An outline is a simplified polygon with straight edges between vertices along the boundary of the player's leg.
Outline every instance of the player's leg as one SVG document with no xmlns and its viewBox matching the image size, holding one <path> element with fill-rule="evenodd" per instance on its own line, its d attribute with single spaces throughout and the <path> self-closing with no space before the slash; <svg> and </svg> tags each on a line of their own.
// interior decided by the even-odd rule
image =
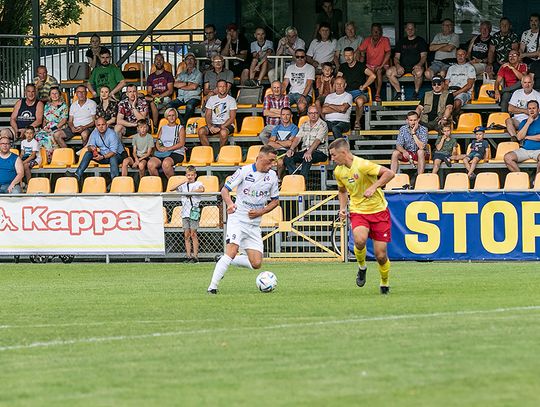
<svg viewBox="0 0 540 407">
<path fill-rule="evenodd" d="M 368 215 L 370 224 L 370 230 L 369 237 L 374 241 L 374 254 L 378 264 L 379 273 L 381 278 L 380 283 L 380 290 L 381 294 L 389 294 L 389 280 L 390 262 L 387 255 L 387 245 L 391 240 L 391 222 L 390 213 L 388 208 L 383 211 L 374 214 Z"/>
<path fill-rule="evenodd" d="M 238 254 L 233 260 L 231 264 L 241 267 L 252 269 L 257 269 L 261 268 L 264 249 L 261 232 L 259 227 L 248 225 L 244 226 L 243 235 L 240 246 L 245 250 L 246 254 Z"/>
<path fill-rule="evenodd" d="M 387 255 L 387 242 L 374 240 L 373 242 L 374 246 L 374 252 L 378 265 L 380 276 L 380 288 L 381 294 L 389 294 L 389 277 L 390 267 L 391 263 Z"/>
<path fill-rule="evenodd" d="M 360 287 L 364 287 L 366 280 L 366 273 L 367 269 L 366 264 L 366 243 L 369 233 L 368 225 L 361 214 L 351 213 L 351 223 L 353 230 L 354 252 L 358 265 L 358 271 L 356 280 L 356 284 Z"/>
<path fill-rule="evenodd" d="M 211 294 L 217 294 L 217 291 L 220 280 L 222 279 L 228 268 L 231 263 L 236 256 L 238 252 L 239 246 L 234 243 L 228 243 L 226 246 L 225 253 L 218 261 L 216 264 L 211 281 L 207 291 Z M 229 235 L 229 233 L 226 234 Z"/>
</svg>

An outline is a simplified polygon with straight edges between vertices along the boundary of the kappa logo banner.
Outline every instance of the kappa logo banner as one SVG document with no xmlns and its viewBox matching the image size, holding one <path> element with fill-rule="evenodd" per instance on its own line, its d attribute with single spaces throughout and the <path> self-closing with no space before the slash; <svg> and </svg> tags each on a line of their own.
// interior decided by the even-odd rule
<svg viewBox="0 0 540 407">
<path fill-rule="evenodd" d="M 64 198 L 52 197 L 0 198 L 0 249 L 3 254 L 119 254 L 164 254 L 165 249 L 163 227 L 163 203 L 161 197 L 125 197 L 117 196 L 95 197 L 78 197 Z"/>
</svg>

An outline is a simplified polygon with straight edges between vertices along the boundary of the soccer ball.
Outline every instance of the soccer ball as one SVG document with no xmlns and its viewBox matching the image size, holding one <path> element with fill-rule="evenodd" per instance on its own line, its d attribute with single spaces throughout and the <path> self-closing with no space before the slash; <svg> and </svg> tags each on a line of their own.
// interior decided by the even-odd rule
<svg viewBox="0 0 540 407">
<path fill-rule="evenodd" d="M 256 285 L 261 292 L 271 292 L 276 288 L 277 284 L 277 277 L 272 272 L 266 271 L 262 271 L 256 278 Z"/>
</svg>

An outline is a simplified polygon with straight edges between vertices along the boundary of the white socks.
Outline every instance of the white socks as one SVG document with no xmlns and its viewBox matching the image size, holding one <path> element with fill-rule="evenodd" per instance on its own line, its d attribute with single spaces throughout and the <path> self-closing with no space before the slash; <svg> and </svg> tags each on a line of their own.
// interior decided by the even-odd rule
<svg viewBox="0 0 540 407">
<path fill-rule="evenodd" d="M 219 260 L 216 264 L 213 274 L 211 282 L 208 290 L 217 289 L 220 281 L 223 277 L 228 268 L 232 261 L 232 260 L 228 255 L 224 254 Z"/>
<path fill-rule="evenodd" d="M 243 254 L 237 254 L 233 260 L 232 260 L 231 264 L 235 266 L 253 269 L 252 265 L 251 264 L 247 255 Z"/>
</svg>

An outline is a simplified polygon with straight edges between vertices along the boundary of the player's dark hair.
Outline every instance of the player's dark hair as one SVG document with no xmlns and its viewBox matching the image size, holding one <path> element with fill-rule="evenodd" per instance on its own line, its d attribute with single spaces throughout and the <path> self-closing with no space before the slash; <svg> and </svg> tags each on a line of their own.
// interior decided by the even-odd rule
<svg viewBox="0 0 540 407">
<path fill-rule="evenodd" d="M 355 51 L 354 48 L 350 47 L 345 47 L 343 51 L 344 52 L 353 52 Z"/>
<path fill-rule="evenodd" d="M 280 112 L 283 113 L 285 111 L 287 111 L 292 114 L 292 109 L 289 107 L 283 107 Z"/>
<path fill-rule="evenodd" d="M 536 100 L 531 100 L 527 102 L 527 106 L 528 108 L 529 104 L 536 104 L 537 108 L 539 107 L 539 102 Z"/>
<path fill-rule="evenodd" d="M 349 143 L 346 139 L 342 138 L 339 138 L 335 140 L 329 145 L 329 150 L 332 149 L 345 149 L 350 150 Z"/>
<path fill-rule="evenodd" d="M 275 148 L 269 145 L 265 145 L 261 147 L 260 152 L 260 153 L 265 154 L 277 154 L 277 152 Z"/>
<path fill-rule="evenodd" d="M 418 113 L 415 111 L 410 111 L 407 113 L 407 117 L 416 116 L 418 117 Z"/>
<path fill-rule="evenodd" d="M 137 125 L 147 125 L 148 127 L 148 123 L 146 119 L 140 119 L 138 120 L 137 121 Z"/>
<path fill-rule="evenodd" d="M 36 129 L 33 127 L 33 126 L 30 125 L 26 127 L 25 130 L 31 130 L 34 134 Z"/>
</svg>

